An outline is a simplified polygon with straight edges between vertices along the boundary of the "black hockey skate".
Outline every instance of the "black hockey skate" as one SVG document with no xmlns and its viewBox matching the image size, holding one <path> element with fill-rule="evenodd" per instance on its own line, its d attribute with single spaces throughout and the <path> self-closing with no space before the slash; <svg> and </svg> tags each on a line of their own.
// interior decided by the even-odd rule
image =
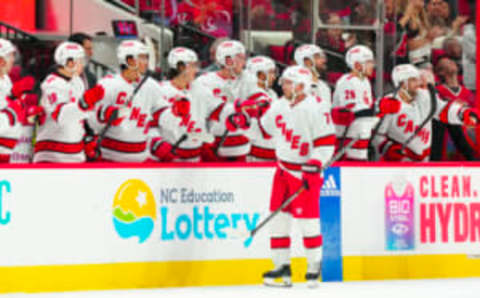
<svg viewBox="0 0 480 298">
<path fill-rule="evenodd" d="M 315 265 L 315 271 L 311 272 L 307 272 L 305 276 L 307 282 L 307 286 L 310 288 L 314 288 L 318 286 L 319 284 L 319 280 L 321 277 L 322 264 L 321 262 Z"/>
<path fill-rule="evenodd" d="M 264 284 L 268 286 L 285 287 L 290 287 L 292 286 L 291 275 L 291 269 L 290 265 L 282 265 L 282 266 L 276 269 L 267 272 L 263 274 L 263 276 Z"/>
</svg>

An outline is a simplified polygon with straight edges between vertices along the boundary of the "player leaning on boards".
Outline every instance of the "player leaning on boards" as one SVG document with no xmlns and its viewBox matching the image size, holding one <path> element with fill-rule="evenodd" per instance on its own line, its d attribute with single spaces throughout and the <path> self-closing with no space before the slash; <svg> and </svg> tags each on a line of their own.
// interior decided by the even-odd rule
<svg viewBox="0 0 480 298">
<path fill-rule="evenodd" d="M 160 127 L 154 122 L 150 129 L 149 133 L 151 138 L 150 150 L 153 159 L 157 161 L 170 162 L 170 161 L 181 162 L 196 162 L 200 161 L 202 141 L 193 137 L 188 137 L 183 141 L 179 141 L 184 134 L 200 133 L 203 131 L 196 125 L 196 121 L 191 117 L 190 108 L 190 103 L 192 99 L 191 84 L 195 78 L 198 68 L 198 58 L 195 52 L 190 49 L 182 47 L 176 47 L 170 51 L 167 59 L 170 70 L 169 73 L 170 79 L 160 83 L 161 94 L 158 94 L 164 101 L 169 102 L 172 106 L 173 117 L 165 115 L 168 119 L 166 124 Z M 176 143 L 178 144 L 177 148 L 172 148 Z"/>
<path fill-rule="evenodd" d="M 373 72 L 375 66 L 373 53 L 367 46 L 359 45 L 351 48 L 346 54 L 346 63 L 352 71 L 342 76 L 337 83 L 333 98 L 333 107 L 339 109 L 345 109 L 355 114 L 355 118 L 353 122 L 345 121 L 345 123 L 336 124 L 336 133 L 339 140 L 339 147 L 343 147 L 350 142 L 355 139 L 356 141 L 350 149 L 346 150 L 345 159 L 355 161 L 368 161 L 368 146 L 372 130 L 377 120 L 373 112 L 373 98 L 371 85 L 369 79 Z M 396 101 L 392 101 L 387 98 L 379 103 L 379 112 L 378 117 L 398 111 L 399 106 Z"/>
<path fill-rule="evenodd" d="M 430 153 L 432 130 L 432 125 L 431 121 L 433 117 L 445 123 L 455 124 L 469 126 L 477 126 L 479 121 L 478 111 L 467 107 L 453 100 L 448 102 L 442 101 L 434 91 L 433 85 L 430 87 L 432 91 L 421 87 L 421 78 L 419 70 L 415 66 L 408 64 L 403 64 L 395 67 L 392 73 L 392 77 L 395 87 L 399 89 L 394 98 L 400 102 L 400 110 L 394 114 L 386 115 L 383 122 L 373 140 L 374 145 L 383 160 L 390 161 L 428 161 Z M 422 128 L 422 121 L 426 124 Z M 386 97 L 391 97 L 394 95 L 390 95 Z"/>
<path fill-rule="evenodd" d="M 279 80 L 285 96 L 274 102 L 264 114 L 259 113 L 261 128 L 264 134 L 273 137 L 277 158 L 277 169 L 274 176 L 270 206 L 270 211 L 277 209 L 284 201 L 301 187 L 306 184 L 307 189 L 299 194 L 296 199 L 273 219 L 271 223 L 271 247 L 273 255 L 274 269 L 263 275 L 265 284 L 291 286 L 290 251 L 290 238 L 292 217 L 297 219 L 301 228 L 308 264 L 306 278 L 310 285 L 315 285 L 321 274 L 322 240 L 320 225 L 320 208 L 319 203 L 320 189 L 323 183 L 322 173 L 318 170 L 333 156 L 335 148 L 335 137 L 334 128 L 330 118 L 318 103 L 311 92 L 312 76 L 311 71 L 301 66 L 294 66 L 286 68 Z M 283 279 L 279 284 L 274 281 L 279 278 Z"/>
<path fill-rule="evenodd" d="M 120 73 L 106 76 L 93 89 L 98 89 L 102 100 L 97 108 L 95 128 L 103 133 L 99 138 L 101 153 L 100 160 L 116 162 L 144 162 L 149 156 L 147 149 L 148 133 L 149 125 L 155 122 L 155 126 L 160 126 L 163 116 L 171 113 L 170 104 L 158 96 L 162 92 L 158 82 L 148 76 L 147 70 L 148 64 L 148 49 L 142 42 L 135 40 L 121 42 L 117 49 L 117 56 L 120 66 Z M 109 129 L 104 129 L 111 122 Z"/>
<path fill-rule="evenodd" d="M 277 75 L 277 70 L 274 61 L 268 57 L 264 56 L 256 56 L 251 58 L 247 62 L 246 72 L 246 77 L 242 85 L 242 97 L 251 103 L 261 106 L 265 109 L 273 102 L 279 99 L 272 87 Z M 251 127 L 247 133 L 251 143 L 251 149 L 247 158 L 247 162 L 267 162 L 276 160 L 274 144 L 274 140 L 263 134 L 260 128 L 257 118 L 253 117 L 251 120 Z M 263 113 L 261 109 L 258 113 Z"/>
<path fill-rule="evenodd" d="M 85 134 L 84 122 L 89 119 L 89 113 L 94 107 L 96 103 L 99 99 L 93 97 L 83 96 L 84 90 L 83 83 L 77 74 L 83 69 L 84 59 L 84 49 L 78 44 L 70 42 L 64 42 L 57 47 L 54 54 L 54 60 L 58 66 L 55 71 L 47 76 L 41 86 L 42 92 L 41 105 L 45 111 L 45 117 L 39 117 L 34 156 L 34 162 L 79 163 L 86 161 L 84 140 Z"/>
</svg>

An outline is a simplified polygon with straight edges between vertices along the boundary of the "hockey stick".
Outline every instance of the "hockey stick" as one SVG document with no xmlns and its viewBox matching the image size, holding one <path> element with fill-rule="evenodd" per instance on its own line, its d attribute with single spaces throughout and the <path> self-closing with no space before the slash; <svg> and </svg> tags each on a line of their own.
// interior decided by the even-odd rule
<svg viewBox="0 0 480 298">
<path fill-rule="evenodd" d="M 100 147 L 102 142 L 106 135 L 106 134 L 111 127 L 114 121 L 117 120 L 118 116 L 118 109 L 117 109 L 112 112 L 112 113 L 107 121 L 106 125 L 104 126 L 98 135 L 97 144 L 97 146 L 95 150 L 96 153 L 94 159 L 97 159 L 100 155 L 101 154 Z M 124 105 L 128 107 L 133 100 L 133 99 L 140 89 L 144 84 L 150 76 L 150 72 L 148 70 L 145 75 L 137 86 L 136 86 L 128 100 L 126 101 L 126 105 Z"/>
<path fill-rule="evenodd" d="M 260 230 L 269 222 L 279 213 L 285 208 L 300 194 L 304 191 L 308 189 L 308 185 L 305 183 L 281 204 L 281 206 L 276 209 L 253 229 L 250 231 L 248 231 L 248 237 L 243 243 L 246 248 L 250 246 L 253 240 L 253 238 L 258 232 Z M 353 146 L 354 142 L 352 141 L 335 154 L 320 170 L 316 166 L 314 170 L 313 167 L 311 173 L 321 173 L 342 157 L 346 150 Z"/>
</svg>

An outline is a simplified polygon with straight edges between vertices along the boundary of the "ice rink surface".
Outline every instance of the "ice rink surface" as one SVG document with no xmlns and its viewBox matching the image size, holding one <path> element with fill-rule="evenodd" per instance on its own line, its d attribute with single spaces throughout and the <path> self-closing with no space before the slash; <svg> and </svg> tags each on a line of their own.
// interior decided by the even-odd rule
<svg viewBox="0 0 480 298">
<path fill-rule="evenodd" d="M 291 288 L 273 288 L 261 286 L 218 287 L 179 288 L 159 289 L 112 291 L 104 291 L 57 293 L 27 294 L 9 294 L 1 297 L 24 298 L 61 298 L 65 297 L 80 298 L 88 297 L 111 298 L 159 298 L 172 297 L 176 298 L 193 297 L 223 298 L 234 297 L 246 298 L 259 297 L 266 297 L 285 298 L 290 297 L 300 298 L 313 297 L 318 298 L 322 297 L 331 298 L 400 298 L 480 298 L 480 278 L 474 279 L 446 279 L 426 280 L 392 281 L 349 282 L 343 283 L 321 283 L 317 289 L 309 289 L 303 283 L 296 284 Z"/>
</svg>

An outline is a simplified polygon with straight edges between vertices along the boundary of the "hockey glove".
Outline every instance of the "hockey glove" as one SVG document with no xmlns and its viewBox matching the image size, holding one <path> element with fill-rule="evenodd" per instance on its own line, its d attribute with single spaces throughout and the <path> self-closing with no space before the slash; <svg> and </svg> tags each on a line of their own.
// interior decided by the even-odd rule
<svg viewBox="0 0 480 298">
<path fill-rule="evenodd" d="M 129 112 L 129 108 L 125 107 L 110 106 L 106 108 L 105 113 L 105 121 L 109 122 L 110 120 L 112 126 L 117 126 L 121 124 L 122 122 L 127 116 Z"/>
<path fill-rule="evenodd" d="M 389 161 L 400 161 L 405 157 L 405 153 L 403 149 L 402 151 L 402 145 L 397 143 L 393 143 L 385 150 L 384 155 L 384 160 Z"/>
<path fill-rule="evenodd" d="M 93 108 L 97 102 L 101 101 L 104 97 L 105 95 L 105 91 L 102 85 L 96 85 L 96 86 L 88 90 L 84 93 L 84 97 L 80 100 L 80 107 L 84 110 L 89 110 Z"/>
<path fill-rule="evenodd" d="M 226 127 L 229 132 L 234 132 L 238 130 L 236 129 L 242 129 L 244 130 L 249 128 L 250 126 L 249 119 L 247 115 L 243 113 L 236 113 L 228 116 L 226 120 Z"/>
<path fill-rule="evenodd" d="M 321 188 L 323 183 L 323 179 L 321 176 L 322 163 L 319 160 L 311 159 L 303 166 L 302 167 L 302 179 L 306 184 L 309 190 L 310 189 L 317 189 Z"/>
<path fill-rule="evenodd" d="M 171 162 L 175 157 L 173 153 L 172 155 L 172 146 L 167 142 L 160 138 L 156 138 L 152 140 L 151 147 L 151 153 L 159 159 L 160 161 L 165 162 Z"/>
<path fill-rule="evenodd" d="M 477 110 L 468 108 L 464 110 L 461 117 L 464 125 L 470 127 L 479 125 L 479 113 Z"/>
<path fill-rule="evenodd" d="M 386 115 L 387 114 L 394 114 L 399 112 L 401 107 L 401 105 L 400 101 L 392 98 L 385 97 L 380 100 L 379 105 L 379 112 L 378 117 L 382 117 Z"/>
<path fill-rule="evenodd" d="M 343 107 L 337 107 L 332 109 L 331 113 L 332 119 L 334 124 L 339 125 L 349 126 L 355 119 L 355 114 L 351 111 Z"/>
<path fill-rule="evenodd" d="M 92 161 L 93 161 L 97 160 L 101 158 L 101 152 L 98 147 L 99 147 L 98 140 L 97 136 L 86 135 L 84 139 L 84 149 L 87 160 Z"/>
<path fill-rule="evenodd" d="M 16 98 L 20 98 L 24 93 L 29 92 L 34 88 L 35 83 L 35 79 L 31 76 L 27 76 L 14 83 L 12 87 L 12 95 Z"/>
</svg>

